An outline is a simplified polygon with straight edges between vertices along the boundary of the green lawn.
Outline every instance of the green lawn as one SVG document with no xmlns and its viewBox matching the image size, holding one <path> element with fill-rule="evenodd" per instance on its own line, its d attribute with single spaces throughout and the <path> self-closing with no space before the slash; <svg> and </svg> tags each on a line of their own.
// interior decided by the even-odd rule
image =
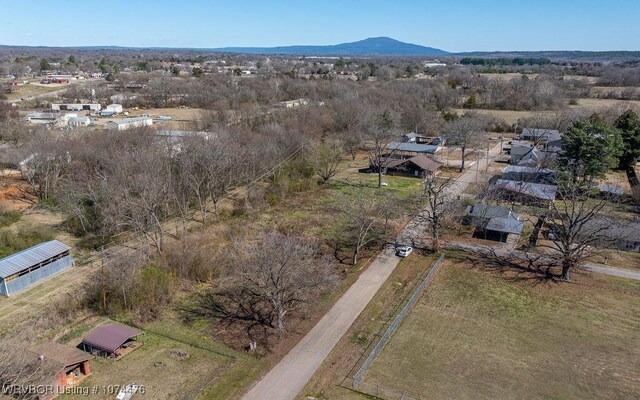
<svg viewBox="0 0 640 400">
<path fill-rule="evenodd" d="M 362 390 L 388 398 L 406 392 L 411 395 L 434 399 L 454 398 L 459 399 L 551 398 L 556 399 L 610 398 L 635 398 L 640 392 L 640 283 L 597 276 L 580 276 L 573 284 L 559 284 L 502 275 L 461 265 L 447 264 L 366 374 Z"/>
</svg>

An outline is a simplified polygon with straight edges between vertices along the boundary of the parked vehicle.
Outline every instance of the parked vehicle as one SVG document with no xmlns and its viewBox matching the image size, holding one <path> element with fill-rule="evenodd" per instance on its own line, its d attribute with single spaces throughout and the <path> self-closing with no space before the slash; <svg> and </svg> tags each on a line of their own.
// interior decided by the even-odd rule
<svg viewBox="0 0 640 400">
<path fill-rule="evenodd" d="M 413 250 L 414 249 L 410 246 L 398 246 L 396 250 L 396 255 L 400 257 L 404 258 L 411 254 L 411 253 Z"/>
</svg>

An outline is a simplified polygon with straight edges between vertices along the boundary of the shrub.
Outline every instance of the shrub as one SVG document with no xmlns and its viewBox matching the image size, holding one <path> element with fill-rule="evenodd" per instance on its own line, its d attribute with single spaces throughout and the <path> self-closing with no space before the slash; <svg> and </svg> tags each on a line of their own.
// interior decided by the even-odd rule
<svg viewBox="0 0 640 400">
<path fill-rule="evenodd" d="M 7 228 L 0 229 L 0 257 L 5 257 L 14 253 L 28 248 L 43 242 L 54 239 L 54 234 L 52 230 L 46 227 L 26 225 L 21 227 L 17 231 Z"/>
</svg>

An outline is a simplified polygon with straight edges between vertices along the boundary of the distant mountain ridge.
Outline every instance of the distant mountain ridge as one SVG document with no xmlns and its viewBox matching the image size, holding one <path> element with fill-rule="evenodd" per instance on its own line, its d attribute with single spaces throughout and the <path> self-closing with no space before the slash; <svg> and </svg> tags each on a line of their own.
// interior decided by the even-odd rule
<svg viewBox="0 0 640 400">
<path fill-rule="evenodd" d="M 304 45 L 288 46 L 266 47 L 230 47 L 210 49 L 214 51 L 235 53 L 254 54 L 301 55 L 320 56 L 363 56 L 367 55 L 392 56 L 417 56 L 446 55 L 450 53 L 440 49 L 403 42 L 387 37 L 376 37 L 354 42 L 332 45 Z"/>
</svg>

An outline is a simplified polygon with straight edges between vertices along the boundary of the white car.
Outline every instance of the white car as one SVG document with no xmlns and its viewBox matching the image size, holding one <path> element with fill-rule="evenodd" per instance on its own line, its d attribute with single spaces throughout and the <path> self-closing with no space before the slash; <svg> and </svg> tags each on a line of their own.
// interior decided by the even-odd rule
<svg viewBox="0 0 640 400">
<path fill-rule="evenodd" d="M 413 250 L 414 249 L 410 246 L 399 246 L 398 248 L 397 246 L 396 252 L 397 256 L 404 258 L 411 254 L 411 253 Z"/>
<path fill-rule="evenodd" d="M 138 391 L 139 386 L 135 383 L 131 383 L 121 388 L 117 396 L 116 395 L 116 400 L 130 400 L 134 394 Z"/>
</svg>

